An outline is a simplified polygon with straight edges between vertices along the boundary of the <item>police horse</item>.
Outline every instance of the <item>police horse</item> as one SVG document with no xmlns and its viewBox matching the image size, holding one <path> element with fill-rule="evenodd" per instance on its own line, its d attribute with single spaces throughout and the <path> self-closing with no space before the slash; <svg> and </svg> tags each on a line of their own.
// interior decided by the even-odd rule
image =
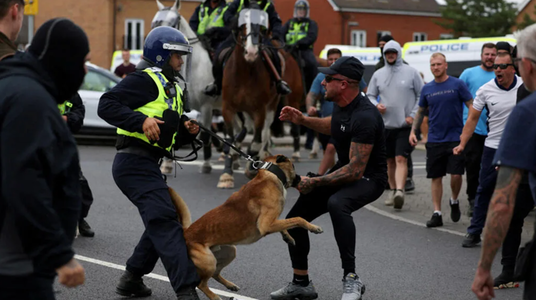
<svg viewBox="0 0 536 300">
<path fill-rule="evenodd" d="M 213 109 L 221 109 L 222 101 L 221 95 L 217 98 L 203 94 L 204 87 L 215 80 L 212 74 L 212 62 L 209 53 L 202 44 L 196 34 L 189 25 L 187 20 L 182 17 L 179 12 L 181 4 L 181 0 L 176 0 L 172 7 L 165 7 L 159 0 L 155 0 L 159 10 L 155 15 L 152 22 L 152 28 L 159 26 L 168 26 L 173 27 L 181 31 L 186 37 L 193 48 L 193 52 L 187 61 L 181 72 L 184 76 L 187 82 L 187 86 L 191 108 L 200 112 L 200 120 L 198 120 L 204 127 L 211 128 L 213 113 Z M 204 143 L 204 161 L 199 170 L 203 173 L 210 173 L 212 169 L 210 159 L 212 154 L 211 149 L 210 135 L 201 131 L 201 138 Z"/>
</svg>

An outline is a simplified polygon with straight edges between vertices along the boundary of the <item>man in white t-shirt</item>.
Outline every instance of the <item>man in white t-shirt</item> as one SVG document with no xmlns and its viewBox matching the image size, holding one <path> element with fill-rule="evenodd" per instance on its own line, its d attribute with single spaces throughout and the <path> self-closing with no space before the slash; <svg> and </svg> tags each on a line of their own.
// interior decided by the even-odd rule
<svg viewBox="0 0 536 300">
<path fill-rule="evenodd" d="M 492 164 L 495 153 L 499 146 L 500 140 L 507 122 L 509 116 L 516 104 L 517 92 L 518 88 L 523 84 L 521 78 L 517 77 L 512 58 L 509 53 L 501 53 L 496 58 L 493 66 L 496 77 L 482 86 L 477 92 L 473 105 L 470 109 L 469 116 L 460 138 L 460 145 L 453 149 L 454 154 L 460 155 L 474 131 L 479 118 L 484 108 L 488 109 L 488 117 L 487 121 L 489 132 L 484 144 L 484 149 L 481 162 L 481 169 L 474 210 L 470 226 L 468 227 L 467 234 L 462 244 L 463 247 L 475 247 L 481 240 L 480 236 L 484 227 L 489 204 L 491 198 L 494 190 L 497 178 L 497 172 Z"/>
</svg>

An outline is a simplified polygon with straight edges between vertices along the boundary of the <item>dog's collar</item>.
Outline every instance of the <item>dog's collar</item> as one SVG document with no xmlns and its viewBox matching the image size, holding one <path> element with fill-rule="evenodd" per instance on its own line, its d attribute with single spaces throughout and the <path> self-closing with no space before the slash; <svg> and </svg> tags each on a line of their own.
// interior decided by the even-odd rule
<svg viewBox="0 0 536 300">
<path fill-rule="evenodd" d="M 280 180 L 286 189 L 289 187 L 285 173 L 276 165 L 270 162 L 262 162 L 261 160 L 262 165 L 256 168 L 259 170 L 265 170 L 269 171 L 278 177 L 279 181 Z"/>
</svg>

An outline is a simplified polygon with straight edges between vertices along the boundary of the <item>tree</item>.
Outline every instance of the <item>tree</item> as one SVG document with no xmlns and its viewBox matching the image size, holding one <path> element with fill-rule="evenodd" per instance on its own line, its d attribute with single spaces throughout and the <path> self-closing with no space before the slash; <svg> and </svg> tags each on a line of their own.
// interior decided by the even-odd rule
<svg viewBox="0 0 536 300">
<path fill-rule="evenodd" d="M 529 15 L 528 13 L 523 16 L 523 20 L 519 23 L 517 25 L 517 30 L 521 30 L 535 23 L 536 23 L 536 20 L 532 19 Z M 536 4 L 534 7 L 534 13 L 536 16 Z"/>
<path fill-rule="evenodd" d="M 441 8 L 441 12 L 443 20 L 434 22 L 447 29 L 451 30 L 456 38 L 461 36 L 482 37 L 502 36 L 511 33 L 511 28 L 516 25 L 517 9 L 513 3 L 509 3 L 505 0 L 446 0 L 446 5 Z"/>
</svg>

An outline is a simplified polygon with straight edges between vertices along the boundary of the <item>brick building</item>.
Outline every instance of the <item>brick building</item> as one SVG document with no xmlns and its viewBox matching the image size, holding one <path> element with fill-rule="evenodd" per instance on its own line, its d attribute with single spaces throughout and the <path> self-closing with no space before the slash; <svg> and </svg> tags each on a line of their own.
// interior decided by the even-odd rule
<svg viewBox="0 0 536 300">
<path fill-rule="evenodd" d="M 447 31 L 432 21 L 440 18 L 439 7 L 435 0 L 309 0 L 311 7 L 311 16 L 319 25 L 319 36 L 314 49 L 317 56 L 326 44 L 347 44 L 368 47 L 375 47 L 381 34 L 390 32 L 401 44 L 415 40 L 432 40 L 450 36 Z M 71 19 L 85 30 L 89 37 L 93 63 L 105 68 L 109 68 L 113 51 L 127 47 L 133 49 L 142 49 L 144 38 L 150 30 L 151 22 L 157 10 L 156 0 L 93 0 L 89 1 L 69 0 L 41 0 L 39 4 L 39 11 L 35 17 L 34 28 L 36 29 L 48 19 L 56 17 L 66 17 Z M 295 0 L 272 0 L 284 23 L 292 17 Z M 182 0 L 180 12 L 184 18 L 189 19 L 196 7 L 200 4 L 201 0 Z M 172 6 L 175 0 L 159 0 L 166 6 Z"/>
<path fill-rule="evenodd" d="M 521 2 L 520 2 L 518 6 L 518 13 L 517 20 L 516 18 L 517 23 L 521 23 L 523 20 L 525 15 L 528 15 L 532 20 L 536 19 L 536 13 L 535 15 L 536 9 L 536 0 L 525 0 Z"/>
<path fill-rule="evenodd" d="M 93 63 L 105 68 L 109 68 L 114 50 L 121 50 L 124 46 L 134 49 L 142 49 L 144 39 L 151 29 L 151 21 L 158 10 L 156 0 L 93 0 L 89 1 L 69 0 L 45 0 L 39 2 L 39 10 L 35 18 L 35 30 L 46 21 L 55 17 L 66 17 L 72 20 L 84 29 L 89 38 L 92 58 Z M 185 18 L 189 19 L 195 9 L 200 4 L 200 0 L 181 0 L 181 13 Z M 173 5 L 174 0 L 159 0 L 167 7 Z"/>
<path fill-rule="evenodd" d="M 314 49 L 314 53 L 319 54 L 326 44 L 346 44 L 367 47 L 376 47 L 380 36 L 384 33 L 389 33 L 402 44 L 411 41 L 433 40 L 452 37 L 449 31 L 434 23 L 433 20 L 440 20 L 439 6 L 435 0 L 308 0 L 311 6 L 310 17 L 319 24 L 319 36 Z M 292 18 L 295 0 L 273 0 L 280 17 L 285 21 Z"/>
</svg>

